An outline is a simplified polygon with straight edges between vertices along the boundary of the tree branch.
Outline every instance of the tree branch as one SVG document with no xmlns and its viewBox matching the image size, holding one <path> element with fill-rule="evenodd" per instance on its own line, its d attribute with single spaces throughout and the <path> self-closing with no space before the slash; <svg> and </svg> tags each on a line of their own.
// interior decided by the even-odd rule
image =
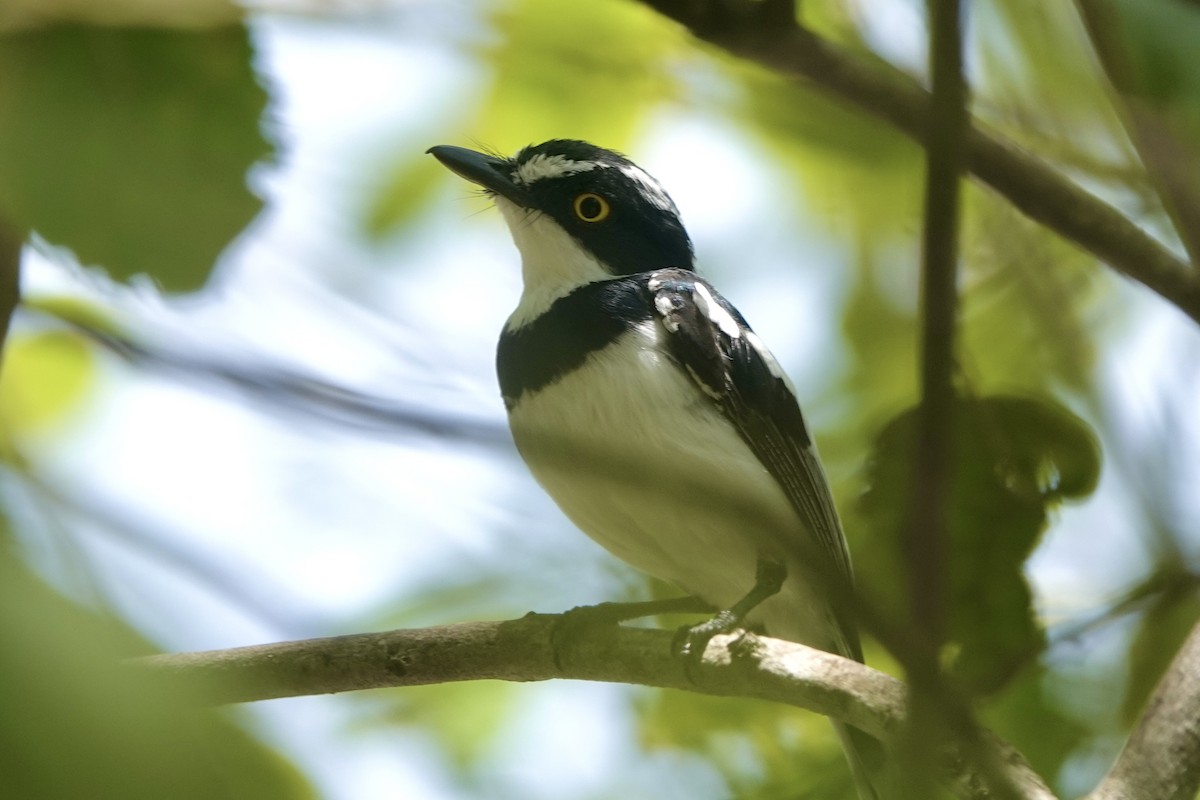
<svg viewBox="0 0 1200 800">
<path fill-rule="evenodd" d="M 1088 192 L 999 134 L 985 132 L 978 121 L 971 119 L 967 129 L 966 168 L 976 177 L 1008 200 L 1022 213 L 1073 241 L 1122 274 L 1145 285 L 1200 323 L 1200 275 L 1113 207 Z M 887 64 L 857 55 L 797 26 L 792 19 L 782 23 L 778 14 L 758 15 L 755 4 L 715 0 L 642 0 L 643 4 L 684 25 L 698 38 L 787 76 L 808 80 L 870 115 L 886 122 L 924 146 L 931 103 L 930 93 L 909 76 Z"/>
<path fill-rule="evenodd" d="M 26 303 L 25 308 L 41 312 L 66 324 L 136 367 L 211 387 L 230 388 L 253 402 L 269 405 L 272 411 L 290 412 L 312 420 L 376 433 L 402 432 L 457 439 L 464 442 L 492 447 L 511 447 L 511 435 L 503 422 L 414 405 L 399 397 L 371 395 L 264 359 L 233 358 L 228 354 L 214 355 L 182 347 L 164 347 L 161 342 L 149 342 L 97 324 L 93 320 L 69 316 L 75 309 L 34 300 Z"/>
<path fill-rule="evenodd" d="M 561 678 L 624 683 L 781 702 L 834 717 L 879 737 L 888 738 L 901 731 L 907 708 L 906 687 L 895 679 L 856 662 L 798 644 L 741 633 L 714 637 L 699 662 L 689 662 L 674 655 L 673 632 L 606 625 L 591 626 L 581 635 L 557 636 L 563 616 L 532 614 L 518 620 L 456 624 L 423 629 L 360 634 L 204 652 L 150 656 L 131 662 L 148 680 L 161 681 L 206 703 L 230 703 L 357 690 L 489 679 L 527 682 Z M 993 735 L 987 736 L 1008 783 L 1018 786 L 1027 800 L 1052 800 L 1053 796 L 1016 750 Z M 993 797 L 989 776 L 972 770 L 960 753 L 946 751 L 939 765 L 957 796 L 969 800 Z"/>
<path fill-rule="evenodd" d="M 933 795 L 930 765 L 942 730 L 937 721 L 939 672 L 938 655 L 945 636 L 945 579 L 949 538 L 948 522 L 952 464 L 955 396 L 954 379 L 957 324 L 957 287 L 960 178 L 964 159 L 967 91 L 962 69 L 962 20 L 959 0 L 929 0 L 927 6 L 930 20 L 929 59 L 932 82 L 932 103 L 924 139 L 928 142 L 922 240 L 920 380 L 921 393 L 912 486 L 902 540 L 910 605 L 910 629 L 919 641 L 918 658 L 904 665 L 913 691 L 909 734 L 904 741 L 910 766 L 904 774 L 904 797 L 921 798 Z"/>
<path fill-rule="evenodd" d="M 1151 800 L 1193 800 L 1200 789 L 1200 622 L 1193 629 L 1152 695 L 1135 730 L 1112 768 L 1087 800 L 1128 800 L 1133 797 Z"/>
<path fill-rule="evenodd" d="M 926 138 L 930 145 L 927 158 L 922 240 L 920 382 L 921 389 L 913 492 L 904 544 L 909 581 L 913 627 L 928 636 L 926 655 L 933 665 L 943 636 L 943 579 L 946 561 L 947 523 L 955 397 L 953 382 L 957 325 L 957 249 L 960 177 L 962 166 L 966 89 L 962 73 L 960 18 L 958 0 L 931 0 L 929 7 L 933 22 L 929 57 L 933 76 L 933 106 Z"/>
<path fill-rule="evenodd" d="M 23 239 L 3 216 L 0 216 L 0 354 L 3 353 L 12 316 L 15 309 L 20 300 L 20 268 Z"/>
</svg>

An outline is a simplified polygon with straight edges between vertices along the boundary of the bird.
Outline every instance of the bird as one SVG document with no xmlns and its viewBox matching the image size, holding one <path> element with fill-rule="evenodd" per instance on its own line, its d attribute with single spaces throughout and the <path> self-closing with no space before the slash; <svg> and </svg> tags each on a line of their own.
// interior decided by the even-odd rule
<svg viewBox="0 0 1200 800">
<path fill-rule="evenodd" d="M 622 561 L 722 610 L 711 621 L 693 628 L 693 643 L 742 624 L 760 626 L 769 635 L 809 645 L 862 662 L 863 654 L 853 614 L 853 575 L 849 551 L 828 481 L 787 374 L 741 313 L 696 271 L 694 248 L 677 206 L 658 181 L 623 154 L 581 140 L 555 139 L 522 148 L 512 157 L 441 144 L 426 151 L 448 169 L 480 188 L 500 210 L 521 258 L 523 293 L 500 334 L 495 363 L 515 447 L 538 482 L 576 526 Z M 861 798 L 873 800 L 878 746 L 866 734 L 835 721 Z"/>
</svg>

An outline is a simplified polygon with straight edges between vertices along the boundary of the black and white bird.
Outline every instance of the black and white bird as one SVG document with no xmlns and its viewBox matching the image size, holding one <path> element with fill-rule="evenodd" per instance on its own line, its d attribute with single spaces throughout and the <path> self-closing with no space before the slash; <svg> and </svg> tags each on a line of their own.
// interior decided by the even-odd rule
<svg viewBox="0 0 1200 800">
<path fill-rule="evenodd" d="M 504 158 L 444 144 L 429 150 L 440 162 L 493 197 L 522 256 L 523 292 L 501 335 L 497 358 L 499 381 L 516 446 L 537 480 L 578 527 L 623 561 L 726 610 L 723 623 L 758 623 L 770 634 L 862 661 L 858 634 L 848 609 L 852 582 L 850 558 L 830 489 L 788 377 L 739 312 L 694 271 L 693 247 L 673 201 L 654 178 L 619 153 L 577 140 L 551 140 Z M 858 750 L 866 746 L 859 732 L 839 728 L 862 796 L 876 798 Z"/>
</svg>

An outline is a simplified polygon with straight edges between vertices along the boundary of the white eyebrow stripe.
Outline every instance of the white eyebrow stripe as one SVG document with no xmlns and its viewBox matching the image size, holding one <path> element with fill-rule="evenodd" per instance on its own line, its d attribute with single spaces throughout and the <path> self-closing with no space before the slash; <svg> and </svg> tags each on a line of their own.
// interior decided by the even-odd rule
<svg viewBox="0 0 1200 800">
<path fill-rule="evenodd" d="M 678 209 L 657 180 L 640 168 L 632 164 L 620 165 L 621 172 L 629 178 L 640 185 L 644 193 L 651 202 L 661 209 L 678 214 Z"/>
<path fill-rule="evenodd" d="M 603 162 L 595 161 L 575 161 L 558 154 L 536 154 L 520 165 L 513 171 L 512 176 L 515 181 L 528 185 L 546 178 L 555 178 L 577 173 L 590 171 L 600 168 L 607 168 L 612 165 Z"/>
</svg>

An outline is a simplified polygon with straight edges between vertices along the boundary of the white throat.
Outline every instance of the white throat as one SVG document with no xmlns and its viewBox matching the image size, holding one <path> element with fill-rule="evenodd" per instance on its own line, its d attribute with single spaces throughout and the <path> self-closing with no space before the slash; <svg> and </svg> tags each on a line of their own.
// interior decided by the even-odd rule
<svg viewBox="0 0 1200 800">
<path fill-rule="evenodd" d="M 507 330 L 515 330 L 531 322 L 543 313 L 557 300 L 583 285 L 614 277 L 601 262 L 587 252 L 550 216 L 523 208 L 502 197 L 496 197 L 496 204 L 503 215 L 522 258 L 523 290 L 519 303 L 506 324 Z"/>
</svg>

